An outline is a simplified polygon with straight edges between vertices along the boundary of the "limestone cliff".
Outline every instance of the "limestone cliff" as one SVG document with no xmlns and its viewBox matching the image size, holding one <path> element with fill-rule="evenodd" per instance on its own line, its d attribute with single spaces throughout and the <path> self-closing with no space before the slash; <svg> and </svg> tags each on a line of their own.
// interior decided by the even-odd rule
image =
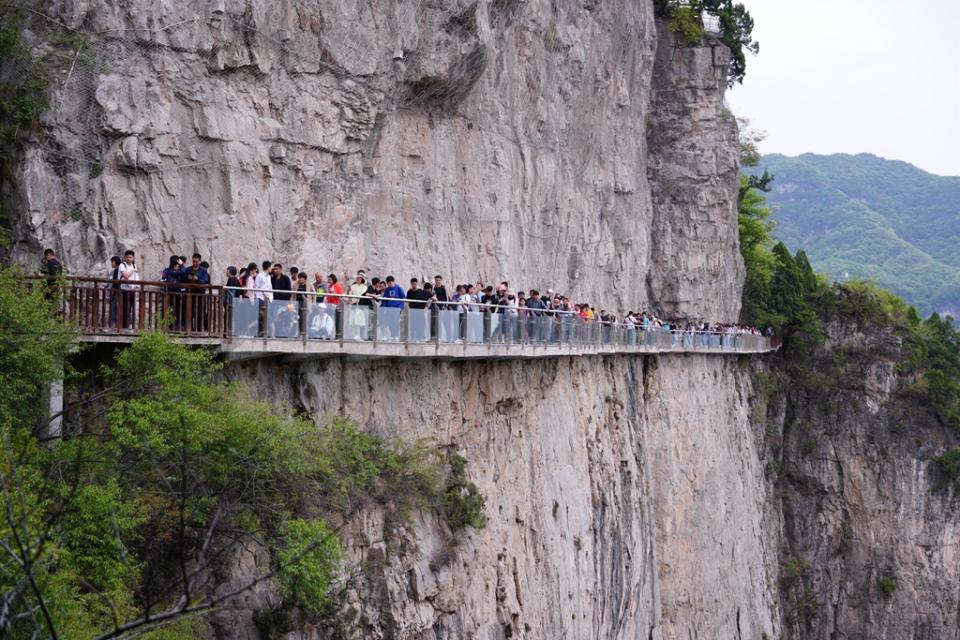
<svg viewBox="0 0 960 640">
<path fill-rule="evenodd" d="M 767 469 L 781 518 L 781 595 L 786 638 L 948 639 L 960 637 L 960 565 L 957 554 L 960 519 L 954 487 L 939 474 L 931 458 L 956 445 L 957 436 L 937 423 L 922 395 L 910 390 L 915 379 L 907 374 L 910 351 L 898 331 L 881 323 L 837 314 L 826 324 L 827 342 L 807 356 L 773 364 L 779 390 L 772 393 L 765 419 Z"/>
<path fill-rule="evenodd" d="M 779 626 L 776 574 L 777 546 L 768 536 L 762 445 L 750 424 L 750 381 L 736 361 L 702 356 L 672 356 L 660 358 L 609 357 L 520 362 L 404 364 L 324 361 L 277 368 L 269 362 L 232 368 L 232 376 L 313 416 L 349 414 L 378 434 L 431 438 L 466 457 L 470 475 L 487 497 L 488 526 L 453 545 L 441 522 L 426 516 L 411 524 L 384 526 L 384 512 L 373 509 L 348 525 L 352 560 L 368 568 L 355 600 L 365 638 L 600 638 L 777 637 Z M 231 614 L 220 620 L 226 636 L 256 638 L 250 619 Z"/>
</svg>

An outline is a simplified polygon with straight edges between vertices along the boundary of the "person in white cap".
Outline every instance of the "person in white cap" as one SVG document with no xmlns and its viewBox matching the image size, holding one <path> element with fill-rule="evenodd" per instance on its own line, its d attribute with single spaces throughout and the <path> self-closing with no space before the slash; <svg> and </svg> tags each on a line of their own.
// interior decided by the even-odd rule
<svg viewBox="0 0 960 640">
<path fill-rule="evenodd" d="M 365 305 L 356 309 L 350 309 L 346 314 L 347 320 L 345 330 L 345 338 L 353 340 L 364 340 L 368 339 L 367 332 L 369 310 Z M 345 299 L 345 302 L 350 305 L 357 305 L 361 302 L 361 297 L 366 294 L 367 289 L 365 272 L 361 269 L 357 274 L 354 281 L 349 288 L 347 293 L 351 296 L 358 296 Z"/>
<path fill-rule="evenodd" d="M 359 296 L 365 295 L 367 290 L 365 271 L 359 270 L 354 281 L 349 287 L 348 294 L 352 296 L 358 296 L 358 298 L 353 298 L 348 301 L 351 304 L 357 304 L 359 301 Z"/>
</svg>

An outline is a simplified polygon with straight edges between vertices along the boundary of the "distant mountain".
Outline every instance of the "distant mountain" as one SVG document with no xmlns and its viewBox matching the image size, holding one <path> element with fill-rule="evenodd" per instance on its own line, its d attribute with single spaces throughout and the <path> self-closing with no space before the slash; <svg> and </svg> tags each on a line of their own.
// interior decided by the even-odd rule
<svg viewBox="0 0 960 640">
<path fill-rule="evenodd" d="M 774 235 L 794 250 L 804 248 L 816 270 L 826 273 L 835 279 L 862 278 L 871 279 L 917 306 L 924 315 L 934 311 L 960 316 L 960 177 L 936 176 L 904 162 L 887 160 L 869 154 L 803 155 L 794 157 L 772 154 L 763 157 L 757 172 L 767 169 L 777 176 L 767 197 L 778 225 Z"/>
</svg>

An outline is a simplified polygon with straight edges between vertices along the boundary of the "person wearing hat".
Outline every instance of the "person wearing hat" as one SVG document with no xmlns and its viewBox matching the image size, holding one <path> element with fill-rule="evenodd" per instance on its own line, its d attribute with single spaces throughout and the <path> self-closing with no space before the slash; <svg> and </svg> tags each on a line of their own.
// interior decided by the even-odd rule
<svg viewBox="0 0 960 640">
<path fill-rule="evenodd" d="M 354 281 L 349 287 L 348 294 L 352 296 L 357 296 L 357 298 L 352 298 L 348 300 L 348 304 L 358 304 L 360 301 L 360 297 L 365 295 L 367 291 L 366 276 L 364 270 L 359 270 Z"/>
<path fill-rule="evenodd" d="M 367 339 L 367 328 L 369 324 L 368 317 L 369 311 L 365 308 L 370 305 L 366 305 L 363 307 L 349 310 L 346 314 L 347 320 L 345 329 L 347 339 L 358 340 L 363 340 Z M 350 305 L 358 305 L 362 302 L 367 291 L 366 276 L 364 270 L 359 270 L 354 281 L 350 286 L 348 290 L 348 295 L 357 297 L 346 298 L 345 302 Z"/>
</svg>

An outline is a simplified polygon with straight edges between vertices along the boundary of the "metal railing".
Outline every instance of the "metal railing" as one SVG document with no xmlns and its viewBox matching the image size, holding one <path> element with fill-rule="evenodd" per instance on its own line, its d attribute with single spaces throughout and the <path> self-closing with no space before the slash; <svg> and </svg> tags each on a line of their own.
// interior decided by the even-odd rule
<svg viewBox="0 0 960 640">
<path fill-rule="evenodd" d="M 217 286 L 138 281 L 128 283 L 96 278 L 70 278 L 63 300 L 64 315 L 83 333 L 90 335 L 127 335 L 149 330 L 160 330 L 184 337 L 213 338 L 226 342 L 244 339 L 272 339 L 353 343 L 440 344 L 592 348 L 614 351 L 687 351 L 760 352 L 774 350 L 777 345 L 764 336 L 734 333 L 647 329 L 628 323 L 587 320 L 572 312 L 521 308 L 469 302 L 440 302 L 308 292 L 244 289 Z"/>
</svg>

